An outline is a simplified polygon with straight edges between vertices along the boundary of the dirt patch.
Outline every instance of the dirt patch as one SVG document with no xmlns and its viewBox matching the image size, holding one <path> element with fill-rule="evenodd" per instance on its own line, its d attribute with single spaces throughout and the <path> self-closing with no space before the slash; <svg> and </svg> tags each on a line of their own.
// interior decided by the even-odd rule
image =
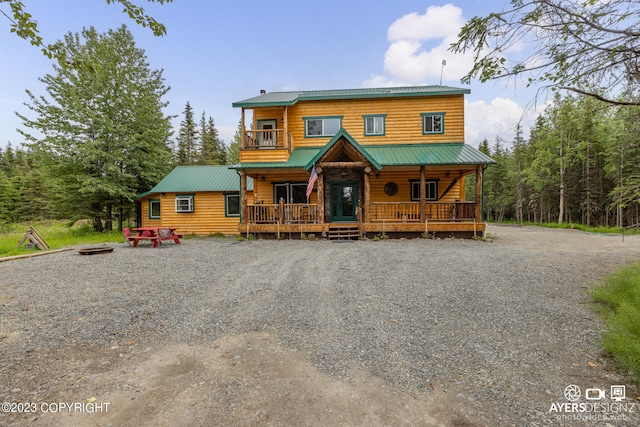
<svg viewBox="0 0 640 427">
<path fill-rule="evenodd" d="M 379 425 L 470 426 L 474 425 L 467 417 L 450 406 L 446 389 L 430 393 L 406 393 L 363 370 L 351 371 L 346 379 L 333 378 L 318 370 L 310 361 L 309 354 L 284 347 L 276 334 L 262 332 L 224 337 L 207 347 L 178 345 L 157 349 L 140 349 L 135 344 L 123 348 L 117 347 L 64 355 L 64 360 L 57 361 L 68 369 L 73 366 L 73 382 L 82 386 L 66 389 L 61 383 L 51 402 L 66 402 L 65 395 L 84 396 L 88 402 L 95 396 L 101 397 L 92 403 L 103 407 L 95 413 L 42 413 L 29 419 L 41 425 L 85 426 L 89 423 L 98 426 L 165 426 L 186 425 L 233 425 L 238 426 L 261 425 Z M 97 361 L 110 367 L 105 370 L 95 366 Z"/>
</svg>

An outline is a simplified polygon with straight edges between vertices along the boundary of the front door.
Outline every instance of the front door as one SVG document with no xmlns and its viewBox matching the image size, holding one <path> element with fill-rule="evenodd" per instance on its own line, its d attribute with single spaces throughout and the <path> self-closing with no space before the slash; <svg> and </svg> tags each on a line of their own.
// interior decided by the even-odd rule
<svg viewBox="0 0 640 427">
<path fill-rule="evenodd" d="M 358 203 L 358 184 L 355 182 L 336 182 L 331 183 L 330 192 L 330 222 L 355 222 L 357 219 L 356 214 L 356 210 Z"/>
<path fill-rule="evenodd" d="M 259 120 L 258 123 L 258 129 L 266 132 L 259 132 L 258 142 L 260 146 L 277 146 L 276 136 L 275 132 L 269 132 L 276 129 L 276 120 Z"/>
</svg>

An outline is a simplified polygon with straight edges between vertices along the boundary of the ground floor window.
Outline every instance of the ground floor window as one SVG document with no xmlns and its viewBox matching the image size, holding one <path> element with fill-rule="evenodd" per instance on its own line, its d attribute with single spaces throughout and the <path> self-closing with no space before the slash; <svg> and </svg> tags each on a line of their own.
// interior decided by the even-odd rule
<svg viewBox="0 0 640 427">
<path fill-rule="evenodd" d="M 175 199 L 175 208 L 176 212 L 183 213 L 189 213 L 194 211 L 194 195 L 177 195 Z"/>
<path fill-rule="evenodd" d="M 160 200 L 158 199 L 149 199 L 148 204 L 148 215 L 149 219 L 159 219 L 160 217 Z"/>
<path fill-rule="evenodd" d="M 294 203 L 307 203 L 307 199 L 306 194 L 307 183 L 275 183 L 274 186 L 274 203 L 279 203 L 280 199 L 283 199 L 285 203 L 289 204 Z"/>
<path fill-rule="evenodd" d="M 438 199 L 438 180 L 426 180 L 426 200 L 437 201 Z M 420 180 L 411 180 L 411 200 L 416 201 L 420 200 Z"/>
<path fill-rule="evenodd" d="M 233 193 L 224 195 L 225 199 L 225 216 L 229 217 L 233 217 L 240 216 L 240 195 L 236 193 Z"/>
</svg>

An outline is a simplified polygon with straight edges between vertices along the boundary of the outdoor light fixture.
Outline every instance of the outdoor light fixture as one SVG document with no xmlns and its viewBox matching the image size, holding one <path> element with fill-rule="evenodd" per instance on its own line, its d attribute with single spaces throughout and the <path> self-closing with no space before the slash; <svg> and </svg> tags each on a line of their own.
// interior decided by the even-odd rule
<svg viewBox="0 0 640 427">
<path fill-rule="evenodd" d="M 450 178 L 450 173 L 448 170 L 446 173 L 446 178 Z"/>
</svg>

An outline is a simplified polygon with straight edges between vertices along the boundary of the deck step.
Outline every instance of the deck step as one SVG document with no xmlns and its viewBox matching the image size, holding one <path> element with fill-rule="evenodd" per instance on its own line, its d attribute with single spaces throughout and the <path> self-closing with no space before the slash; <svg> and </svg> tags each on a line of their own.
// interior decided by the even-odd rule
<svg viewBox="0 0 640 427">
<path fill-rule="evenodd" d="M 359 239 L 360 235 L 360 228 L 358 224 L 336 224 L 329 226 L 328 234 L 327 236 L 329 240 L 355 240 Z"/>
</svg>

